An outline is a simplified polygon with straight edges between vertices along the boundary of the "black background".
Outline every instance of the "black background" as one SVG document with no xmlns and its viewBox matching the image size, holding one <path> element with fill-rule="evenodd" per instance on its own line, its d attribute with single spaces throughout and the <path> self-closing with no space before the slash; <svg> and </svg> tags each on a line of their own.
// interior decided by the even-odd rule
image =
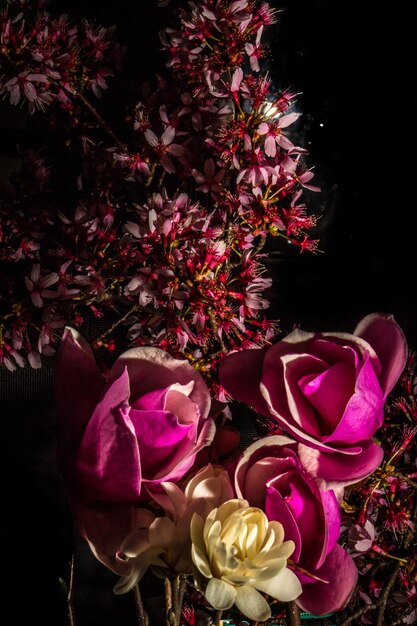
<svg viewBox="0 0 417 626">
<path fill-rule="evenodd" d="M 283 9 L 278 24 L 269 29 L 268 37 L 271 53 L 269 69 L 277 87 L 291 86 L 302 93 L 297 107 L 303 114 L 297 128 L 301 143 L 309 149 L 308 165 L 315 165 L 316 179 L 323 189 L 321 195 L 306 194 L 306 201 L 322 215 L 319 226 L 322 254 L 310 255 L 272 248 L 269 268 L 275 284 L 271 290 L 272 316 L 281 319 L 282 330 L 290 330 L 294 323 L 311 330 L 352 330 L 362 316 L 375 310 L 394 314 L 404 330 L 412 348 L 417 346 L 415 291 L 415 187 L 414 183 L 415 73 L 412 38 L 411 0 L 380 2 L 317 0 L 287 0 L 276 5 Z M 65 608 L 58 577 L 67 578 L 71 546 L 72 530 L 62 482 L 55 466 L 55 418 L 51 397 L 52 371 L 0 373 L 2 511 L 0 516 L 2 593 L 0 615 L 3 624 L 18 626 L 40 619 L 42 624 L 66 624 Z M 67 12 L 73 17 L 87 16 L 107 25 L 118 24 L 121 42 L 128 45 L 126 75 L 144 79 L 163 65 L 157 33 L 168 21 L 169 10 L 156 9 L 156 0 L 119 0 L 115 2 L 54 0 L 50 10 Z M 88 553 L 83 544 L 77 546 L 76 591 L 77 626 L 129 626 L 132 598 L 112 598 L 111 589 L 113 578 Z M 5 140 L 0 148 L 2 156 L 15 157 L 15 142 L 2 119 Z M 102 107 L 118 105 L 105 98 Z M 18 594 L 19 601 L 12 600 L 12 589 Z"/>
</svg>

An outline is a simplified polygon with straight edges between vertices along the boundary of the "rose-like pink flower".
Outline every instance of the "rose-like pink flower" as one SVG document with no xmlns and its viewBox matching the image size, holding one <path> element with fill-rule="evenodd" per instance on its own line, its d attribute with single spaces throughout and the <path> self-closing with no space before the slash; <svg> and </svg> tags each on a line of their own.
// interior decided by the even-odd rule
<svg viewBox="0 0 417 626">
<path fill-rule="evenodd" d="M 149 497 L 146 487 L 154 489 L 163 481 L 177 481 L 191 468 L 199 451 L 211 442 L 215 431 L 214 422 L 208 416 L 210 405 L 210 394 L 202 378 L 187 361 L 175 359 L 162 350 L 146 347 L 129 350 L 118 358 L 110 371 L 107 383 L 98 369 L 90 346 L 75 330 L 66 329 L 58 352 L 55 382 L 57 406 L 61 424 L 60 449 L 60 462 L 68 481 L 72 501 L 80 530 L 94 548 L 97 556 L 110 567 L 114 565 L 118 548 L 134 523 L 136 505 Z"/>
<path fill-rule="evenodd" d="M 246 449 L 239 460 L 235 472 L 235 487 L 238 497 L 247 499 L 249 504 L 264 510 L 269 520 L 281 522 L 285 538 L 294 541 L 295 549 L 291 557 L 295 564 L 295 571 L 303 587 L 303 592 L 296 601 L 302 609 L 317 615 L 322 615 L 342 608 L 347 602 L 356 583 L 358 575 L 354 562 L 344 549 L 336 543 L 340 533 L 340 516 L 338 503 L 333 490 L 322 491 L 313 479 L 305 472 L 297 455 L 298 443 L 288 438 L 281 436 L 270 436 L 257 441 Z"/>
<path fill-rule="evenodd" d="M 303 464 L 314 477 L 330 486 L 354 483 L 368 475 L 381 463 L 383 451 L 371 438 L 382 423 L 385 399 L 399 377 L 405 365 L 407 353 L 406 339 L 391 315 L 370 314 L 361 321 L 353 334 L 341 333 L 308 333 L 297 329 L 270 348 L 245 350 L 225 357 L 220 365 L 220 381 L 228 393 L 236 399 L 251 405 L 262 414 L 273 418 L 289 433 L 300 442 L 299 455 Z"/>
</svg>

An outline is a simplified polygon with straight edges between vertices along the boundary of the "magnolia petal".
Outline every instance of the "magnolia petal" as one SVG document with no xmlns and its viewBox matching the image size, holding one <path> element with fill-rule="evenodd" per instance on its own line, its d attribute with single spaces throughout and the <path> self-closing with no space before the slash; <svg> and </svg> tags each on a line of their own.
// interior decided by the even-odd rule
<svg viewBox="0 0 417 626">
<path fill-rule="evenodd" d="M 194 564 L 203 576 L 208 579 L 212 578 L 212 575 L 209 563 L 206 556 L 205 552 L 199 548 L 197 544 L 193 543 L 191 549 L 191 557 Z"/>
<path fill-rule="evenodd" d="M 79 530 L 86 540 L 96 548 L 99 552 L 113 557 L 120 547 L 124 539 L 129 533 L 135 522 L 135 512 L 134 507 L 129 505 L 125 506 L 118 506 L 103 509 L 88 507 L 80 507 L 76 509 L 76 517 Z"/>
<path fill-rule="evenodd" d="M 295 600 L 302 592 L 302 588 L 299 580 L 295 574 L 288 568 L 283 568 L 276 576 L 268 580 L 264 580 L 260 581 L 256 580 L 253 584 L 260 591 L 269 595 L 274 598 L 283 602 L 287 602 Z"/>
<path fill-rule="evenodd" d="M 175 383 L 186 385 L 193 380 L 195 386 L 188 397 L 199 406 L 201 418 L 206 418 L 209 412 L 211 400 L 209 391 L 202 377 L 187 361 L 173 358 L 166 352 L 157 348 L 149 347 L 140 347 L 126 351 L 117 359 L 110 371 L 109 384 L 117 378 L 123 370 L 127 366 L 130 381 L 132 398 L 135 399 L 151 391 L 158 389 L 164 389 Z"/>
<path fill-rule="evenodd" d="M 231 608 L 235 601 L 236 595 L 236 591 L 234 587 L 228 583 L 217 578 L 211 578 L 205 590 L 205 596 L 208 602 L 217 610 L 225 610 Z"/>
<path fill-rule="evenodd" d="M 129 382 L 126 370 L 108 389 L 102 400 L 97 406 L 89 422 L 79 449 L 77 461 L 78 496 L 88 502 L 115 502 L 125 503 L 137 501 L 141 490 L 141 471 L 138 444 L 134 429 L 129 417 L 129 407 L 126 402 L 129 395 Z"/>
<path fill-rule="evenodd" d="M 389 393 L 396 383 L 405 366 L 408 352 L 406 339 L 403 332 L 394 319 L 393 315 L 374 313 L 367 316 L 360 321 L 355 330 L 354 334 L 364 339 L 370 344 L 377 354 L 382 366 L 382 371 L 380 377 L 380 381 L 381 387 L 385 396 Z"/>
<path fill-rule="evenodd" d="M 230 395 L 235 399 L 250 405 L 264 415 L 269 415 L 268 407 L 260 392 L 260 385 L 265 354 L 265 349 L 246 349 L 229 355 L 221 360 L 219 368 L 219 376 L 221 384 Z"/>
<path fill-rule="evenodd" d="M 57 410 L 60 422 L 59 450 L 58 455 L 61 467 L 68 475 L 72 472 L 76 452 L 82 438 L 84 431 L 104 388 L 105 382 L 96 363 L 91 348 L 84 338 L 74 329 L 67 327 L 64 332 L 61 343 L 56 353 L 54 385 Z"/>
<path fill-rule="evenodd" d="M 159 565 L 163 566 L 164 564 L 158 557 L 161 552 L 161 548 L 152 547 L 140 555 L 134 562 L 134 569 L 130 575 L 122 578 L 117 582 L 112 591 L 117 595 L 125 594 L 134 588 L 135 586 L 141 579 L 151 565 Z"/>
<path fill-rule="evenodd" d="M 333 453 L 321 452 L 303 444 L 299 444 L 299 454 L 300 460 L 305 470 L 319 482 L 322 489 L 330 489 L 355 483 L 369 475 L 379 466 L 383 458 L 383 451 L 381 447 L 372 441 L 370 442 L 364 442 L 362 450 L 359 454 L 353 455 L 348 455 L 336 452 Z"/>
<path fill-rule="evenodd" d="M 358 571 L 353 560 L 341 546 L 336 544 L 334 548 L 325 561 L 322 567 L 317 570 L 314 574 L 329 581 L 328 583 L 319 581 L 311 584 L 304 585 L 302 595 L 296 600 L 301 609 L 318 616 L 341 609 L 346 605 L 355 586 L 358 578 Z"/>
<path fill-rule="evenodd" d="M 151 545 L 165 548 L 169 548 L 174 541 L 176 536 L 176 529 L 173 521 L 166 517 L 160 517 L 155 519 L 149 528 L 149 541 Z"/>
<path fill-rule="evenodd" d="M 235 601 L 236 607 L 247 617 L 252 620 L 261 622 L 265 621 L 271 617 L 271 610 L 269 605 L 263 596 L 254 588 L 248 585 L 244 585 L 236 588 L 235 593 Z"/>
</svg>

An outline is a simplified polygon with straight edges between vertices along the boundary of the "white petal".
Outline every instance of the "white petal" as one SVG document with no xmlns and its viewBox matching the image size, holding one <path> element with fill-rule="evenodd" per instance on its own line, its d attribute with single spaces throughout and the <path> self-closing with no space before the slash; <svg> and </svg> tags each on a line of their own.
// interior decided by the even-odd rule
<svg viewBox="0 0 417 626">
<path fill-rule="evenodd" d="M 205 590 L 205 596 L 208 602 L 217 610 L 225 610 L 231 608 L 235 601 L 236 591 L 234 587 L 225 581 L 215 578 L 211 578 Z"/>
<path fill-rule="evenodd" d="M 247 617 L 252 620 L 261 622 L 265 621 L 271 617 L 271 610 L 269 605 L 260 593 L 255 588 L 246 585 L 236 588 L 236 596 L 235 603 L 237 608 Z"/>
<path fill-rule="evenodd" d="M 208 578 L 212 578 L 212 574 L 211 572 L 209 563 L 206 555 L 196 544 L 192 544 L 191 549 L 191 554 L 192 560 L 195 565 L 204 577 Z"/>
<path fill-rule="evenodd" d="M 295 574 L 288 568 L 283 568 L 278 575 L 271 579 L 266 581 L 255 581 L 256 588 L 274 598 L 283 602 L 288 602 L 297 598 L 302 593 L 302 588 L 299 580 Z"/>
</svg>

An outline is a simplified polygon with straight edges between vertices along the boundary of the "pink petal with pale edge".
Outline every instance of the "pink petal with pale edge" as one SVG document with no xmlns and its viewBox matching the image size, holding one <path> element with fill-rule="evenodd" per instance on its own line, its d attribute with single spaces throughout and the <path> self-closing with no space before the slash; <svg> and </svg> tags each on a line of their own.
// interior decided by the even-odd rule
<svg viewBox="0 0 417 626">
<path fill-rule="evenodd" d="M 105 382 L 96 363 L 90 346 L 78 332 L 70 328 L 66 328 L 56 355 L 54 384 L 56 404 L 60 428 L 58 458 L 64 473 L 70 476 L 73 471 L 76 453 L 88 422 L 102 393 Z"/>
<path fill-rule="evenodd" d="M 392 315 L 374 313 L 367 316 L 360 321 L 354 332 L 354 334 L 364 339 L 370 344 L 377 354 L 382 366 L 382 372 L 380 376 L 380 381 L 381 387 L 385 396 L 389 393 L 396 383 L 405 366 L 407 358 L 407 343 L 403 332 L 399 326 L 395 321 Z"/>
</svg>

